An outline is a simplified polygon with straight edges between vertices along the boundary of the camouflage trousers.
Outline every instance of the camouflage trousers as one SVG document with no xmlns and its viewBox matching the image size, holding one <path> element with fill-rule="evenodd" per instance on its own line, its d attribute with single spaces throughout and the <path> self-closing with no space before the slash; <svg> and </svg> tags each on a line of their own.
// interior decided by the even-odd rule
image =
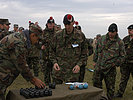
<svg viewBox="0 0 133 100">
<path fill-rule="evenodd" d="M 130 73 L 132 74 L 132 78 L 133 76 L 133 63 L 127 63 L 125 64 L 124 64 L 120 66 L 121 78 L 120 82 L 119 87 L 118 93 L 123 95 L 127 85 L 128 79 L 129 81 Z"/>
<path fill-rule="evenodd" d="M 63 84 L 63 81 L 59 79 L 53 78 L 53 82 L 57 84 Z"/>
<path fill-rule="evenodd" d="M 49 60 L 43 60 L 41 65 L 43 74 L 44 74 L 44 81 L 47 86 L 49 83 L 51 83 L 52 75 L 52 71 L 53 65 L 51 61 Z"/>
<path fill-rule="evenodd" d="M 83 82 L 84 80 L 85 70 L 85 66 L 81 66 L 80 69 L 80 71 L 79 82 Z"/>
<path fill-rule="evenodd" d="M 106 74 L 105 74 L 100 70 L 95 70 L 93 76 L 93 86 L 97 87 L 98 88 L 102 88 L 102 80 L 104 79 L 106 85 L 107 91 L 107 96 L 109 100 L 112 100 L 113 96 L 114 96 L 115 86 L 116 70 L 115 66 L 114 68 L 113 68 Z"/>
<path fill-rule="evenodd" d="M 38 77 L 39 71 L 39 58 L 37 57 L 28 57 L 27 59 L 27 63 L 30 69 L 33 69 L 34 73 L 34 76 Z"/>
</svg>

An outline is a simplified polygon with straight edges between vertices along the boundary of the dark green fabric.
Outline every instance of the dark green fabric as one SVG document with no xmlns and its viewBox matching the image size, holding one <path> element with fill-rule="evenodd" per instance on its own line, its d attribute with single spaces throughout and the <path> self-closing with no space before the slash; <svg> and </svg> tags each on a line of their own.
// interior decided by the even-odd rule
<svg viewBox="0 0 133 100">
<path fill-rule="evenodd" d="M 96 88 L 92 86 L 89 86 L 88 89 L 79 90 L 77 89 L 73 90 L 69 90 L 68 87 L 68 85 L 64 85 L 65 84 L 61 85 L 57 85 L 56 87 L 57 88 L 52 90 L 53 94 L 52 96 L 38 98 L 30 99 L 26 99 L 29 100 L 100 100 L 101 96 L 102 98 L 103 91 L 102 89 Z M 8 98 L 8 100 L 26 100 L 23 96 L 19 95 L 19 90 L 10 90 L 7 96 Z"/>
</svg>

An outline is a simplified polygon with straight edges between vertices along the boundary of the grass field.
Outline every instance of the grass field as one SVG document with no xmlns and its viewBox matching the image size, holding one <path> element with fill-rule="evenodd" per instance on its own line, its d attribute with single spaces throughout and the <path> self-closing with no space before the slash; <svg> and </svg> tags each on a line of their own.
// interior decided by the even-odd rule
<svg viewBox="0 0 133 100">
<path fill-rule="evenodd" d="M 17 76 L 17 78 L 14 82 L 7 90 L 7 92 L 12 89 L 17 89 L 29 87 L 33 86 L 30 82 L 26 82 L 22 77 L 20 74 L 18 78 Z M 127 87 L 125 92 L 123 98 L 115 99 L 113 100 L 133 100 L 133 92 L 132 88 L 133 84 L 131 76 L 130 79 L 129 79 Z M 88 82 L 89 85 L 92 85 L 92 78 L 93 72 L 86 71 L 85 78 L 85 80 L 83 81 Z M 116 83 L 116 92 L 118 90 L 118 86 L 120 81 L 120 71 L 119 70 L 121 69 L 117 68 L 117 72 Z M 92 68 L 93 70 L 93 64 L 92 57 L 91 55 L 88 59 L 88 63 L 87 68 Z M 39 78 L 43 80 L 43 76 L 42 73 L 38 73 L 40 74 L 39 77 Z M 106 90 L 104 82 L 103 83 L 103 88 L 106 93 Z"/>
</svg>

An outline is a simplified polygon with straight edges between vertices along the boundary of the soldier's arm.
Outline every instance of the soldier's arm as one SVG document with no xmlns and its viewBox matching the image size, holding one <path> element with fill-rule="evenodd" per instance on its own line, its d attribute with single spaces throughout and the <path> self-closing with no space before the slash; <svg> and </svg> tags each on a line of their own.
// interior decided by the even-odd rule
<svg viewBox="0 0 133 100">
<path fill-rule="evenodd" d="M 120 50 L 119 53 L 119 57 L 116 59 L 115 64 L 116 66 L 120 66 L 125 60 L 125 56 L 126 54 L 124 44 L 123 40 L 122 42 L 121 40 L 119 46 Z"/>
<path fill-rule="evenodd" d="M 23 42 L 17 42 L 16 44 L 15 51 L 17 59 L 18 66 L 17 67 L 18 70 L 24 78 L 28 81 L 29 81 L 34 85 L 40 88 L 43 87 L 44 89 L 45 84 L 39 79 L 33 76 L 32 73 L 31 73 L 29 68 L 26 62 L 26 49 Z"/>
<path fill-rule="evenodd" d="M 17 65 L 18 72 L 19 70 L 21 74 L 27 81 L 31 81 L 33 78 L 33 77 L 32 73 L 31 73 L 26 61 L 26 55 L 27 49 L 26 51 L 25 45 L 23 41 L 17 41 L 15 49 L 15 51 L 17 59 L 18 67 Z"/>
<path fill-rule="evenodd" d="M 57 63 L 56 54 L 56 34 L 53 39 L 50 43 L 49 53 L 49 57 L 53 64 Z"/>
<path fill-rule="evenodd" d="M 85 36 L 83 34 L 83 42 L 81 44 L 81 54 L 80 59 L 77 63 L 77 64 L 80 68 L 82 65 L 86 65 L 87 63 L 88 56 L 87 55 L 88 51 L 88 47 Z"/>
</svg>

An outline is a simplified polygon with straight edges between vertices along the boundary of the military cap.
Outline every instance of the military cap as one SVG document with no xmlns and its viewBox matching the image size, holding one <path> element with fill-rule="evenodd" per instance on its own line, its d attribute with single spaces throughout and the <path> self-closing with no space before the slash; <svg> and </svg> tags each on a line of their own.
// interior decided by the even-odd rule
<svg viewBox="0 0 133 100">
<path fill-rule="evenodd" d="M 15 26 L 17 29 L 18 25 L 19 24 L 14 24 L 14 28 Z"/>
<path fill-rule="evenodd" d="M 97 34 L 96 36 L 100 37 L 101 35 L 102 34 Z"/>
<path fill-rule="evenodd" d="M 3 19 L 3 24 L 10 25 L 11 23 L 10 24 L 8 19 Z"/>
<path fill-rule="evenodd" d="M 0 24 L 3 24 L 3 19 L 0 19 Z"/>
<path fill-rule="evenodd" d="M 62 27 L 60 26 L 62 25 L 57 25 L 58 28 Z"/>
<path fill-rule="evenodd" d="M 127 29 L 133 29 L 133 24 L 129 26 L 128 25 Z"/>
<path fill-rule="evenodd" d="M 24 28 L 23 27 L 19 27 L 19 30 L 24 30 Z"/>
<path fill-rule="evenodd" d="M 35 24 L 32 24 L 30 27 L 30 33 L 34 33 L 38 35 L 40 37 L 43 31 L 42 30 L 40 26 Z"/>
<path fill-rule="evenodd" d="M 81 30 L 81 26 L 75 26 L 76 29 Z"/>
<path fill-rule="evenodd" d="M 116 24 L 114 23 L 113 23 L 109 26 L 108 31 L 111 32 L 118 32 L 118 29 Z"/>
<path fill-rule="evenodd" d="M 0 19 L 0 24 L 5 24 L 10 25 L 11 23 L 10 24 L 8 19 Z"/>
<path fill-rule="evenodd" d="M 71 14 L 67 14 L 64 16 L 63 23 L 66 25 L 68 25 L 72 22 L 74 22 L 74 18 Z"/>
<path fill-rule="evenodd" d="M 52 18 L 54 17 L 50 17 L 47 21 L 47 23 L 55 23 L 54 19 Z"/>
</svg>

